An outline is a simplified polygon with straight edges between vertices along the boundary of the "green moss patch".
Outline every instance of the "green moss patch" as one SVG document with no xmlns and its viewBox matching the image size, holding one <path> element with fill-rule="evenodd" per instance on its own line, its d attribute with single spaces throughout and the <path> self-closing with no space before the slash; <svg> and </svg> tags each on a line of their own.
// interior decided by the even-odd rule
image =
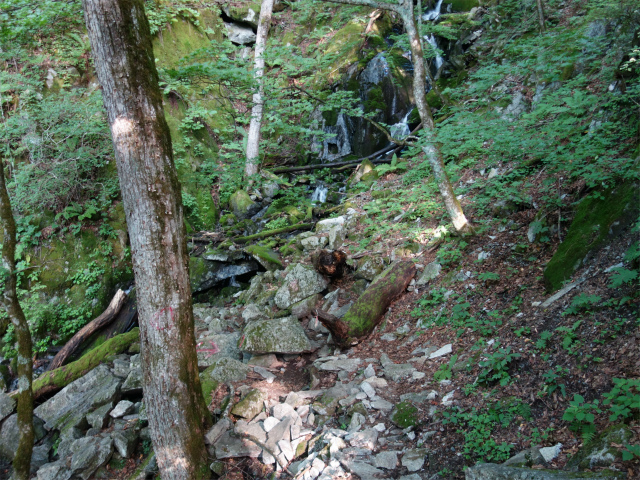
<svg viewBox="0 0 640 480">
<path fill-rule="evenodd" d="M 403 401 L 396 405 L 391 415 L 392 422 L 400 428 L 406 428 L 416 426 L 418 422 L 418 410 L 411 402 Z"/>
</svg>

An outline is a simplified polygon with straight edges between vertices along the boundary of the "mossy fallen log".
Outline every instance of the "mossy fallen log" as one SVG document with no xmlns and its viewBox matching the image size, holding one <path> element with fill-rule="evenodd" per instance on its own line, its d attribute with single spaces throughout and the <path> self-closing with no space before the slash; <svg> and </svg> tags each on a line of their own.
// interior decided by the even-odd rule
<svg viewBox="0 0 640 480">
<path fill-rule="evenodd" d="M 128 332 L 115 336 L 86 354 L 76 361 L 44 373 L 33 382 L 33 394 L 35 399 L 54 392 L 63 388 L 70 383 L 83 376 L 97 366 L 109 356 L 121 353 L 139 338 L 139 328 L 135 328 Z"/>
<path fill-rule="evenodd" d="M 355 338 L 366 336 L 379 324 L 387 308 L 399 295 L 403 293 L 416 273 L 415 265 L 411 262 L 400 262 L 393 265 L 380 275 L 358 299 L 341 320 L 320 310 L 316 310 L 316 315 L 326 328 L 330 330 L 335 341 L 343 345 L 351 345 Z"/>
<path fill-rule="evenodd" d="M 271 230 L 261 232 L 251 235 L 242 237 L 238 237 L 231 239 L 232 242 L 239 243 L 244 243 L 276 235 L 281 233 L 285 233 L 297 230 L 305 230 L 313 228 L 315 225 L 315 223 L 301 223 L 303 224 L 298 224 Z"/>
</svg>

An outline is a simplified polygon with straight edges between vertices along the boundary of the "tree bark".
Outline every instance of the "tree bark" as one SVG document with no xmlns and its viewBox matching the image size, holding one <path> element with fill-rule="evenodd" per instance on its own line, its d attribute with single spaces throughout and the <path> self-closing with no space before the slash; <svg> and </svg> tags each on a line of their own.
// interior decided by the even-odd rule
<svg viewBox="0 0 640 480">
<path fill-rule="evenodd" d="M 28 480 L 30 476 L 30 468 L 34 439 L 33 415 L 32 372 L 32 340 L 28 324 L 18 299 L 15 255 L 16 243 L 16 227 L 6 186 L 4 174 L 4 162 L 0 158 L 0 219 L 3 225 L 2 270 L 0 274 L 0 283 L 3 287 L 2 303 L 15 330 L 18 351 L 17 362 L 18 387 L 17 392 L 17 423 L 19 434 L 17 450 L 13 462 L 13 479 L 18 480 Z"/>
<path fill-rule="evenodd" d="M 193 479 L 210 478 L 204 439 L 204 421 L 209 418 L 199 382 L 185 230 L 180 188 L 173 160 L 170 134 L 164 115 L 148 22 L 142 0 L 83 0 L 87 28 L 112 136 L 131 246 L 139 315 L 144 390 L 153 445 L 162 479 Z"/>
<path fill-rule="evenodd" d="M 265 65 L 264 54 L 271 18 L 273 8 L 274 0 L 262 0 L 256 38 L 255 49 L 255 61 L 254 76 L 257 87 L 257 91 L 253 96 L 253 104 L 250 125 L 247 142 L 246 157 L 245 175 L 251 183 L 251 176 L 258 174 L 259 143 L 264 104 L 263 94 L 264 92 L 264 81 L 263 77 Z"/>
<path fill-rule="evenodd" d="M 123 291 L 119 289 L 104 312 L 86 325 L 72 337 L 56 355 L 49 365 L 48 370 L 53 370 L 63 365 L 66 360 L 73 354 L 78 347 L 94 333 L 104 326 L 109 324 L 117 315 L 127 299 L 127 295 Z"/>
<path fill-rule="evenodd" d="M 546 29 L 546 25 L 545 20 L 544 9 L 543 5 L 542 0 L 536 0 L 537 6 L 539 23 L 541 31 L 543 33 Z"/>
<path fill-rule="evenodd" d="M 363 293 L 347 312 L 341 320 L 317 309 L 316 314 L 320 320 L 330 331 L 334 339 L 342 345 L 350 345 L 354 338 L 366 336 L 379 324 L 386 309 L 396 298 L 404 292 L 416 272 L 414 262 L 399 262 L 391 267 Z"/>
<path fill-rule="evenodd" d="M 447 212 L 456 230 L 461 233 L 470 233 L 473 229 L 464 214 L 446 172 L 441 152 L 436 142 L 436 129 L 431 110 L 426 100 L 426 72 L 422 46 L 414 17 L 413 0 L 398 0 L 398 4 L 392 4 L 384 2 L 376 2 L 368 0 L 323 0 L 327 2 L 356 5 L 370 6 L 396 12 L 400 16 L 409 39 L 414 68 L 413 79 L 413 89 L 414 97 L 424 130 L 428 135 L 428 145 L 423 149 L 432 168 Z"/>
</svg>

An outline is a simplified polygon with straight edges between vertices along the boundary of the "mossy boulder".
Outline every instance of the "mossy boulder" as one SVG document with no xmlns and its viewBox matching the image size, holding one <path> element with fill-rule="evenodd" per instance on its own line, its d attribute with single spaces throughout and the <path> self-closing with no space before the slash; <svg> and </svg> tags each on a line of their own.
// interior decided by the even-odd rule
<svg viewBox="0 0 640 480">
<path fill-rule="evenodd" d="M 217 384 L 245 380 L 250 368 L 240 361 L 227 357 L 221 357 L 216 360 L 200 374 L 200 378 L 203 388 L 203 393 L 205 393 L 205 398 L 208 398 L 205 391 L 205 384 L 209 393 L 217 388 Z"/>
<path fill-rule="evenodd" d="M 637 218 L 640 204 L 637 186 L 628 182 L 613 189 L 603 192 L 595 192 L 588 196 L 578 205 L 575 217 L 564 240 L 546 267 L 544 273 L 544 282 L 548 291 L 554 291 L 561 287 L 564 281 L 568 280 L 589 254 L 603 245 L 607 239 L 620 232 L 625 225 Z"/>
<path fill-rule="evenodd" d="M 232 194 L 229 200 L 229 206 L 233 213 L 240 219 L 244 219 L 252 215 L 256 210 L 256 205 L 245 190 L 239 190 Z"/>
<path fill-rule="evenodd" d="M 445 9 L 446 5 L 451 5 L 452 11 L 457 12 L 466 12 L 470 11 L 473 7 L 478 7 L 480 4 L 479 0 L 445 0 L 443 3 L 443 12 Z"/>
<path fill-rule="evenodd" d="M 267 270 L 271 271 L 285 268 L 283 264 L 279 258 L 278 254 L 268 247 L 257 245 L 252 245 L 245 248 L 245 252 L 250 255 Z"/>
<path fill-rule="evenodd" d="M 616 462 L 621 460 L 622 452 L 620 445 L 629 444 L 633 437 L 633 433 L 628 426 L 621 424 L 617 424 L 609 427 L 592 440 L 586 443 L 576 454 L 571 457 L 567 463 L 567 469 L 576 471 L 579 470 L 592 469 L 596 467 L 606 467 Z"/>
<path fill-rule="evenodd" d="M 236 22 L 247 24 L 257 29 L 261 5 L 260 2 L 254 1 L 252 2 L 230 2 L 222 6 L 222 10 L 227 17 Z"/>
<path fill-rule="evenodd" d="M 260 390 L 255 389 L 251 391 L 232 408 L 231 413 L 234 415 L 242 417 L 248 420 L 252 419 L 262 411 L 266 397 Z"/>
<path fill-rule="evenodd" d="M 391 414 L 391 421 L 397 426 L 402 429 L 418 425 L 418 410 L 410 401 L 404 401 L 396 404 Z"/>
<path fill-rule="evenodd" d="M 239 343 L 239 348 L 253 354 L 275 353 L 290 354 L 302 353 L 311 351 L 312 347 L 310 342 L 298 320 L 294 315 L 286 317 L 269 320 L 256 320 L 248 324 L 245 328 Z"/>
</svg>

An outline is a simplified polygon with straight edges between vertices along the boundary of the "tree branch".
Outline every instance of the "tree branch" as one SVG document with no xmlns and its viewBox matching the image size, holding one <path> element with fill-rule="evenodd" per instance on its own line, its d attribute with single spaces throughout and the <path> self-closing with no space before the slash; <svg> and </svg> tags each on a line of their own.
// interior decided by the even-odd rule
<svg viewBox="0 0 640 480">
<path fill-rule="evenodd" d="M 365 6 L 378 9 L 393 11 L 400 14 L 400 6 L 398 5 L 385 2 L 380 2 L 372 0 L 321 0 L 327 3 L 336 3 L 352 5 Z"/>
</svg>

